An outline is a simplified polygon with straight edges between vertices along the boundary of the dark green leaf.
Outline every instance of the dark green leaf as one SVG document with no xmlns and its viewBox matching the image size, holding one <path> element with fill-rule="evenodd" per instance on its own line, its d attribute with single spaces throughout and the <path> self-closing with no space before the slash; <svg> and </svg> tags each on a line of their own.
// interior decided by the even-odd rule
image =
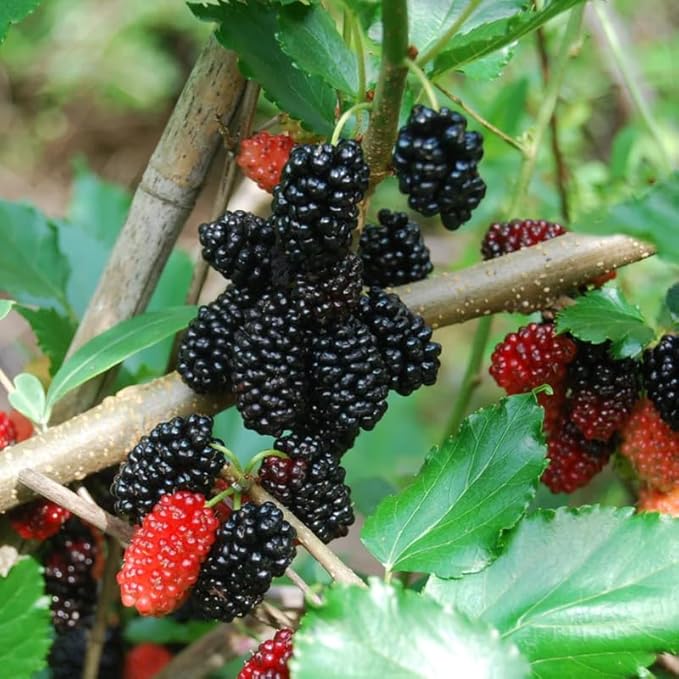
<svg viewBox="0 0 679 679">
<path fill-rule="evenodd" d="M 355 55 L 347 46 L 338 32 L 334 21 L 328 12 L 319 5 L 309 6 L 294 4 L 281 9 L 279 16 L 279 31 L 276 36 L 284 52 L 305 72 L 319 76 L 334 88 L 348 94 L 356 95 L 358 87 L 357 64 Z"/>
<path fill-rule="evenodd" d="M 0 200 L 0 231 L 4 237 L 0 251 L 0 289 L 13 295 L 21 302 L 34 303 L 57 302 L 65 309 L 69 308 L 65 292 L 69 274 L 69 266 L 66 258 L 60 249 L 56 226 L 32 206 Z"/>
<path fill-rule="evenodd" d="M 669 288 L 666 294 L 666 305 L 672 315 L 679 318 L 679 282 Z"/>
<path fill-rule="evenodd" d="M 9 394 L 8 398 L 11 405 L 18 411 L 38 425 L 45 425 L 49 419 L 50 412 L 46 405 L 46 399 L 44 389 L 39 379 L 33 375 L 28 373 L 21 373 L 14 378 L 14 390 Z"/>
<path fill-rule="evenodd" d="M 438 74 L 453 69 L 459 69 L 475 60 L 479 59 L 516 41 L 558 15 L 585 0 L 545 0 L 540 10 L 530 9 L 514 13 L 505 12 L 503 17 L 486 20 L 482 22 L 476 21 L 473 29 L 455 35 L 451 40 L 447 49 L 439 54 L 433 63 L 432 74 Z"/>
<path fill-rule="evenodd" d="M 497 627 L 505 639 L 513 641 L 532 664 L 533 676 L 541 679 L 629 677 L 640 667 L 650 664 L 657 652 L 679 650 L 679 588 L 679 521 L 655 514 L 635 514 L 633 509 L 588 507 L 577 510 L 542 511 L 524 520 L 509 537 L 505 553 L 483 572 L 456 581 L 431 578 L 425 590 L 442 603 Z"/>
<path fill-rule="evenodd" d="M 68 392 L 83 383 L 123 361 L 130 356 L 180 330 L 195 316 L 197 308 L 193 306 L 182 306 L 143 314 L 124 321 L 89 341 L 65 361 L 55 376 L 48 390 L 47 405 L 49 409 Z"/>
<path fill-rule="evenodd" d="M 455 577 L 480 570 L 496 556 L 500 534 L 515 525 L 534 496 L 539 477 L 545 465 L 545 448 L 541 431 L 543 412 L 532 393 L 510 397 L 465 419 L 459 432 L 440 449 L 434 449 L 413 483 L 399 494 L 385 498 L 364 526 L 362 538 L 369 550 L 389 570 L 405 570 L 435 573 L 443 577 Z"/>
<path fill-rule="evenodd" d="M 2 676 L 13 679 L 29 679 L 46 665 L 46 658 L 51 642 L 51 620 L 47 597 L 44 594 L 43 580 L 39 563 L 32 558 L 24 558 L 14 565 L 5 577 L 0 577 L 0 664 L 2 668 Z"/>
<path fill-rule="evenodd" d="M 335 91 L 323 80 L 317 76 L 310 75 L 299 69 L 281 48 L 275 37 L 278 30 L 277 13 L 267 4 L 234 2 L 228 4 L 222 0 L 216 5 L 204 5 L 189 2 L 189 7 L 199 19 L 218 22 L 219 26 L 216 35 L 222 45 L 238 53 L 241 71 L 261 84 L 268 97 L 283 110 L 319 134 L 329 135 L 333 130 L 336 101 Z"/>
<path fill-rule="evenodd" d="M 8 315 L 12 309 L 17 303 L 13 300 L 2 299 L 4 300 L 0 300 L 0 320 L 4 319 Z"/>
<path fill-rule="evenodd" d="M 19 23 L 35 10 L 39 5 L 42 0 L 3 0 L 0 4 L 0 45 L 3 42 L 9 30 L 10 25 Z"/>
<path fill-rule="evenodd" d="M 598 290 L 594 290 L 576 299 L 574 304 L 566 307 L 558 313 L 556 321 L 559 333 L 569 332 L 581 339 L 597 345 L 611 339 L 613 355 L 618 358 L 636 356 L 654 337 L 654 330 L 647 325 L 638 307 L 629 303 L 618 288 L 605 288 Z"/>
<path fill-rule="evenodd" d="M 627 234 L 655 245 L 660 256 L 679 264 L 679 229 L 677 229 L 677 214 L 679 210 L 679 171 L 675 171 L 666 179 L 658 183 L 643 195 L 603 209 L 578 219 L 572 227 L 574 231 L 602 234 Z"/>
<path fill-rule="evenodd" d="M 409 679 L 458 676 L 479 679 L 510 679 L 528 676 L 528 665 L 512 645 L 501 642 L 495 631 L 472 623 L 451 610 L 446 610 L 428 597 L 372 580 L 368 588 L 334 586 L 328 591 L 323 605 L 306 613 L 296 634 L 291 668 L 294 679 L 374 679 L 378 677 L 393 679 Z"/>
<path fill-rule="evenodd" d="M 61 366 L 77 326 L 73 320 L 60 314 L 52 308 L 31 309 L 26 307 L 18 307 L 18 311 L 29 323 L 36 337 L 39 346 L 42 351 L 50 360 L 50 374 L 54 375 Z"/>
<path fill-rule="evenodd" d="M 160 618 L 148 617 L 136 617 L 126 625 L 124 634 L 127 641 L 133 644 L 149 643 L 162 644 L 189 644 L 214 628 L 215 623 L 192 620 L 185 622 L 179 622 L 169 617 Z"/>
</svg>

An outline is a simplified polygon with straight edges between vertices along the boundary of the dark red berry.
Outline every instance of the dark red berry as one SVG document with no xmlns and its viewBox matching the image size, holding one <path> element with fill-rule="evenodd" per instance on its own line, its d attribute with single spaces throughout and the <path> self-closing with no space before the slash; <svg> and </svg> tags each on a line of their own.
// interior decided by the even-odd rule
<svg viewBox="0 0 679 679">
<path fill-rule="evenodd" d="M 481 249 L 482 256 L 486 260 L 501 256 L 524 248 L 533 246 L 539 243 L 563 235 L 568 231 L 560 225 L 543 220 L 514 220 L 502 223 L 495 223 L 490 226 L 483 239 Z"/>
<path fill-rule="evenodd" d="M 24 539 L 44 540 L 58 533 L 62 525 L 70 516 L 70 511 L 48 500 L 36 500 L 13 510 L 10 514 L 10 523 L 15 531 Z"/>
<path fill-rule="evenodd" d="M 289 679 L 290 675 L 288 667 L 288 663 L 293 651 L 293 631 L 285 628 L 276 632 L 275 636 L 259 645 L 257 650 L 250 659 L 246 662 L 238 675 L 237 679 Z"/>
<path fill-rule="evenodd" d="M 123 679 L 152 679 L 158 673 L 172 660 L 173 656 L 171 652 L 164 646 L 153 643 L 143 643 L 135 646 L 126 654 L 123 675 Z"/>
</svg>

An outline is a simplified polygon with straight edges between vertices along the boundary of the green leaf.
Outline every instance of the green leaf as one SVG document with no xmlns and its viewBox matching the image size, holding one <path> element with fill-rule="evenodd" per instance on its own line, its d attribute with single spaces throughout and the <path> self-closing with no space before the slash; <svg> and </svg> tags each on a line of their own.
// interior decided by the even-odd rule
<svg viewBox="0 0 679 679">
<path fill-rule="evenodd" d="M 674 317 L 679 317 L 679 283 L 676 283 L 667 290 L 666 297 L 666 305 L 670 312 Z"/>
<path fill-rule="evenodd" d="M 28 679 L 46 666 L 46 658 L 51 642 L 51 619 L 48 600 L 44 593 L 43 580 L 39 563 L 32 558 L 23 558 L 11 569 L 6 577 L 0 577 L 0 666 L 2 666 L 2 676 L 14 679 Z"/>
<path fill-rule="evenodd" d="M 611 340 L 613 355 L 618 358 L 630 357 L 639 354 L 642 350 L 654 337 L 654 330 L 648 326 L 639 309 L 628 302 L 618 288 L 606 288 L 592 291 L 578 298 L 573 305 L 566 307 L 558 313 L 556 321 L 558 333 L 570 332 L 580 339 L 596 344 Z"/>
<path fill-rule="evenodd" d="M 10 25 L 19 23 L 34 11 L 39 5 L 42 0 L 3 0 L 0 4 L 0 45 L 3 42 L 9 30 Z"/>
<path fill-rule="evenodd" d="M 46 407 L 46 399 L 43 386 L 39 379 L 33 375 L 28 373 L 21 373 L 14 378 L 14 390 L 9 394 L 8 398 L 11 405 L 18 411 L 38 425 L 44 425 L 49 419 L 50 412 Z"/>
<path fill-rule="evenodd" d="M 220 0 L 218 5 L 205 5 L 189 2 L 190 9 L 199 19 L 218 22 L 216 37 L 223 46 L 238 53 L 240 68 L 244 75 L 259 82 L 269 98 L 283 110 L 319 134 L 330 135 L 333 129 L 336 101 L 336 93 L 322 78 L 301 71 L 282 49 L 275 37 L 278 30 L 277 13 L 268 4 L 231 2 Z"/>
<path fill-rule="evenodd" d="M 457 436 L 453 437 L 440 449 L 434 448 L 414 482 L 399 494 L 384 499 L 373 516 L 366 521 L 362 534 L 363 543 L 388 570 L 405 570 L 435 573 L 443 577 L 455 577 L 482 569 L 496 556 L 500 534 L 515 525 L 534 496 L 539 477 L 545 466 L 545 448 L 541 431 L 543 414 L 532 393 L 504 398 L 499 404 L 473 414 L 465 419 Z"/>
<path fill-rule="evenodd" d="M 296 3 L 281 9 L 279 16 L 279 30 L 276 36 L 283 50 L 303 71 L 319 76 L 333 88 L 354 96 L 358 88 L 357 61 L 355 55 L 347 46 L 338 32 L 334 21 L 328 11 L 317 5 L 307 6 Z"/>
<path fill-rule="evenodd" d="M 186 326 L 196 313 L 197 306 L 180 306 L 166 309 L 162 311 L 150 312 L 125 320 L 89 341 L 65 361 L 55 376 L 48 390 L 47 403 L 49 409 L 67 393 L 95 376 L 102 373 L 121 362 L 133 354 L 175 333 Z"/>
<path fill-rule="evenodd" d="M 334 586 L 326 593 L 324 605 L 306 612 L 295 635 L 294 655 L 290 662 L 294 679 L 374 679 L 379 676 L 394 679 L 409 679 L 458 676 L 478 678 L 511 679 L 528 676 L 528 665 L 512 645 L 500 641 L 495 631 L 471 622 L 451 610 L 444 609 L 431 599 L 411 591 L 372 580 L 367 588 Z"/>
<path fill-rule="evenodd" d="M 76 329 L 76 323 L 71 319 L 58 313 L 55 309 L 49 308 L 32 309 L 25 307 L 18 307 L 18 311 L 29 323 L 36 337 L 39 346 L 42 351 L 50 360 L 50 374 L 54 375 L 62 364 Z"/>
<path fill-rule="evenodd" d="M 515 643 L 532 664 L 533 676 L 542 679 L 628 677 L 638 669 L 653 662 L 656 652 L 679 650 L 679 587 L 679 520 L 656 514 L 635 514 L 632 508 L 585 507 L 579 510 L 542 511 L 524 520 L 509 537 L 505 553 L 483 572 L 456 581 L 431 578 L 425 591 L 442 603 L 497 627 L 505 639 Z"/>
<path fill-rule="evenodd" d="M 0 320 L 2 320 L 9 314 L 12 309 L 17 303 L 13 300 L 2 299 L 4 300 L 0 300 Z"/>
<path fill-rule="evenodd" d="M 665 180 L 657 183 L 654 187 L 642 195 L 602 209 L 578 219 L 571 227 L 575 231 L 602 234 L 627 234 L 655 245 L 658 255 L 679 264 L 679 231 L 676 226 L 676 216 L 679 209 L 679 171 L 675 171 Z"/>
<path fill-rule="evenodd" d="M 487 81 L 495 80 L 501 76 L 505 68 L 513 58 L 517 43 L 516 42 L 506 46 L 480 59 L 476 60 L 465 66 L 463 70 L 466 76 L 476 80 Z"/>
<path fill-rule="evenodd" d="M 13 295 L 21 302 L 34 303 L 57 302 L 65 309 L 69 309 L 65 291 L 69 275 L 69 266 L 66 258 L 60 250 L 56 226 L 32 206 L 0 200 L 0 231 L 3 235 L 3 242 L 0 251 L 0 289 Z"/>
<path fill-rule="evenodd" d="M 447 49 L 438 55 L 431 70 L 431 75 L 439 74 L 452 69 L 459 69 L 472 62 L 507 46 L 536 29 L 553 18 L 579 4 L 585 0 L 545 0 L 540 10 L 530 9 L 512 13 L 506 12 L 500 17 L 493 19 L 488 14 L 488 20 L 476 21 L 473 29 L 457 33 L 451 40 Z M 471 19 L 479 18 L 475 12 Z"/>
<path fill-rule="evenodd" d="M 150 643 L 163 644 L 189 644 L 196 640 L 215 627 L 215 623 L 193 620 L 185 622 L 180 622 L 171 618 L 137 617 L 130 621 L 125 627 L 124 635 L 126 640 L 132 644 Z"/>
</svg>

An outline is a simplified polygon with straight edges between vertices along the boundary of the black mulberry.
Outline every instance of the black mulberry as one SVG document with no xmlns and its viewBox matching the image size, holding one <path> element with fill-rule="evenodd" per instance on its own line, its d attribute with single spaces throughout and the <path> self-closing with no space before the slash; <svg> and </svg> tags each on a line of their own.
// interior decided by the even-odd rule
<svg viewBox="0 0 679 679">
<path fill-rule="evenodd" d="M 643 358 L 643 381 L 648 396 L 663 420 L 675 431 L 679 431 L 679 336 L 673 335 L 664 335 L 655 347 L 645 350 Z"/>
</svg>

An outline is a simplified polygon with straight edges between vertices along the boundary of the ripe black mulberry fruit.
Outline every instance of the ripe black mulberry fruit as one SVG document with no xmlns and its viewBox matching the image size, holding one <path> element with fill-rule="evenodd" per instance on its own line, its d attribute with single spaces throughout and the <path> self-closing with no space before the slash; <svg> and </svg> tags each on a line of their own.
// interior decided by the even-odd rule
<svg viewBox="0 0 679 679">
<path fill-rule="evenodd" d="M 273 503 L 267 502 L 259 506 L 249 503 L 232 513 L 230 518 L 218 529 L 217 538 L 207 558 L 203 563 L 200 575 L 192 593 L 192 603 L 204 618 L 228 622 L 249 612 L 261 602 L 274 577 L 282 576 L 294 558 L 296 552 L 294 544 L 296 532 L 283 518 L 282 512 Z"/>
<path fill-rule="evenodd" d="M 185 490 L 208 495 L 224 464 L 224 457 L 210 446 L 215 440 L 212 436 L 213 421 L 211 417 L 193 414 L 187 418 L 177 417 L 157 425 L 148 436 L 144 436 L 127 456 L 113 482 L 111 492 L 115 499 L 115 511 L 119 514 L 128 516 L 134 523 L 139 523 L 144 516 L 150 512 L 163 495 L 181 490 Z"/>
<path fill-rule="evenodd" d="M 648 396 L 663 420 L 675 431 L 679 431 L 679 336 L 673 335 L 664 335 L 655 347 L 645 350 L 643 358 L 643 382 Z"/>
<path fill-rule="evenodd" d="M 355 433 L 361 428 L 371 430 L 384 414 L 387 408 L 386 397 L 388 392 L 389 378 L 388 370 L 380 354 L 375 338 L 366 325 L 353 315 L 345 321 L 326 327 L 312 337 L 309 375 L 312 387 L 311 414 L 313 420 L 324 424 L 331 436 Z"/>
<path fill-rule="evenodd" d="M 435 383 L 440 364 L 439 357 L 442 345 L 431 341 L 432 329 L 427 325 L 422 317 L 410 311 L 395 293 L 389 293 L 379 288 L 372 288 L 369 293 L 361 298 L 360 316 L 376 339 L 378 348 L 389 374 L 390 388 L 402 395 L 407 395 L 424 385 L 431 385 Z"/>
<path fill-rule="evenodd" d="M 420 227 L 416 222 L 411 221 L 406 213 L 381 209 L 378 214 L 379 225 L 368 225 L 361 235 L 359 251 L 363 264 L 363 281 L 367 286 L 390 287 L 425 279 L 433 269 L 429 250 L 424 242 Z"/>
<path fill-rule="evenodd" d="M 243 324 L 243 311 L 254 304 L 255 299 L 251 292 L 231 285 L 215 301 L 200 307 L 197 317 L 191 321 L 179 347 L 177 369 L 185 383 L 196 393 L 218 393 L 228 391 L 231 387 L 231 352 L 235 330 Z"/>
<path fill-rule="evenodd" d="M 275 233 L 270 223 L 253 214 L 239 210 L 234 212 L 226 212 L 224 216 L 215 222 L 203 224 L 199 227 L 199 236 L 202 247 L 203 258 L 215 269 L 238 286 L 260 291 L 269 284 L 271 277 L 271 265 L 272 253 L 275 243 Z"/>
<path fill-rule="evenodd" d="M 303 409 L 306 383 L 305 346 L 305 336 L 299 313 L 289 296 L 281 291 L 275 291 L 262 297 L 254 308 L 246 313 L 244 326 L 236 331 L 232 348 L 233 382 L 237 407 L 243 418 L 245 426 L 262 434 L 279 435 L 293 424 L 298 413 Z"/>
<path fill-rule="evenodd" d="M 87 646 L 87 630 L 85 626 L 79 626 L 57 634 L 51 647 L 48 659 L 52 679 L 72 679 L 83 676 Z M 98 679 L 120 679 L 123 671 L 124 648 L 120 628 L 107 628 L 104 644 L 97 675 Z"/>
<path fill-rule="evenodd" d="M 356 437 L 356 433 L 330 433 L 328 428 L 321 423 L 313 423 L 303 420 L 295 422 L 291 432 L 280 437 L 274 442 L 274 448 L 285 453 L 291 458 L 308 460 L 315 459 L 325 452 L 330 453 L 338 459 L 352 447 Z"/>
<path fill-rule="evenodd" d="M 421 105 L 415 105 L 404 127 L 400 129 L 394 151 L 393 160 L 401 191 L 409 196 L 408 203 L 411 208 L 426 216 L 432 216 L 440 212 L 443 225 L 450 230 L 456 229 L 471 218 L 471 213 L 479 204 L 486 192 L 486 185 L 479 175 L 477 165 L 483 154 L 483 138 L 479 133 L 466 130 L 467 121 L 463 116 L 446 108 L 436 111 Z"/>
<path fill-rule="evenodd" d="M 328 144 L 308 144 L 295 146 L 283 171 L 281 181 L 274 191 L 274 198 L 272 204 L 273 222 L 286 255 L 296 265 L 308 270 L 319 271 L 348 253 L 352 232 L 357 226 L 358 206 L 368 186 L 369 169 L 363 158 L 361 147 L 354 141 L 342 140 L 335 146 Z"/>
</svg>

